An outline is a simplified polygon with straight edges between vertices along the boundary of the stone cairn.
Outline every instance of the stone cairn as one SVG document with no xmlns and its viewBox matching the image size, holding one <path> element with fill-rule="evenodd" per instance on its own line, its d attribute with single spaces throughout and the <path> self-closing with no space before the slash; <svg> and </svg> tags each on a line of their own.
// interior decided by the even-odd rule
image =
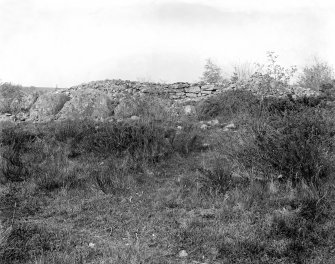
<svg viewBox="0 0 335 264">
<path fill-rule="evenodd" d="M 78 85 L 62 91 L 61 92 L 71 96 L 75 91 L 89 88 L 98 90 L 107 94 L 109 98 L 119 100 L 125 97 L 144 94 L 164 97 L 170 99 L 178 101 L 196 100 L 200 100 L 209 96 L 224 92 L 230 90 L 240 89 L 249 90 L 257 94 L 259 93 L 259 80 L 251 78 L 247 81 L 230 83 L 219 85 L 199 83 L 177 82 L 178 83 L 167 84 L 148 82 L 138 82 L 126 80 L 108 80 L 94 81 Z M 318 93 L 311 89 L 299 87 L 300 86 L 292 86 L 284 87 L 279 85 L 276 87 L 272 87 L 267 91 L 267 96 L 283 96 L 290 94 L 298 97 L 306 95 L 307 96 L 315 95 Z"/>
</svg>

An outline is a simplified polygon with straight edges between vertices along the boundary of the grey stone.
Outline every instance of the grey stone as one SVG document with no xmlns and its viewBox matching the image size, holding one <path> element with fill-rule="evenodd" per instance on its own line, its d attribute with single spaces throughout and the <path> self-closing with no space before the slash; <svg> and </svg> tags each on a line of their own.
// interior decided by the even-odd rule
<svg viewBox="0 0 335 264">
<path fill-rule="evenodd" d="M 40 96 L 30 110 L 30 119 L 35 120 L 41 120 L 47 118 L 49 118 L 57 114 L 70 99 L 71 98 L 64 94 L 51 92 L 52 93 L 47 93 Z"/>
<path fill-rule="evenodd" d="M 200 93 L 201 91 L 200 87 L 198 86 L 190 86 L 192 87 L 185 88 L 185 92 L 188 93 Z"/>
<path fill-rule="evenodd" d="M 192 97 L 190 98 L 198 97 L 197 93 L 186 93 L 186 95 L 185 93 L 186 97 Z"/>
<path fill-rule="evenodd" d="M 115 105 L 113 101 L 104 93 L 100 91 L 92 89 L 82 89 L 84 90 L 79 90 L 74 93 L 72 99 L 66 103 L 62 109 L 57 116 L 60 119 L 68 119 L 66 118 L 75 119 L 90 118 L 102 120 L 110 117 L 113 113 Z"/>
<path fill-rule="evenodd" d="M 202 92 L 203 91 L 212 91 L 217 90 L 216 86 L 213 84 L 208 84 L 201 87 Z"/>
<path fill-rule="evenodd" d="M 186 105 L 184 108 L 184 113 L 187 115 L 192 115 L 196 114 L 196 111 L 195 106 L 190 105 Z"/>
</svg>

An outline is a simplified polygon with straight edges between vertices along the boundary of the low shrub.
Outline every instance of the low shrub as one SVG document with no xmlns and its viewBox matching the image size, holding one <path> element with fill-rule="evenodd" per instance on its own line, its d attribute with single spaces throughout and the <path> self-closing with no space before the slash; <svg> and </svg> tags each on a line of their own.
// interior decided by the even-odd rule
<svg viewBox="0 0 335 264">
<path fill-rule="evenodd" d="M 50 134 L 52 133 L 57 141 L 64 142 L 66 143 L 70 140 L 77 139 L 75 140 L 80 140 L 84 134 L 89 132 L 90 131 L 94 131 L 95 127 L 95 125 L 93 121 L 87 120 L 63 120 L 63 121 L 51 123 L 48 125 L 48 129 Z"/>
<path fill-rule="evenodd" d="M 304 180 L 309 184 L 318 184 L 319 180 L 327 178 L 331 172 L 331 163 L 326 154 L 332 148 L 332 144 L 331 140 L 334 127 L 333 122 L 329 122 L 322 111 L 317 109 L 307 109 L 301 112 L 292 112 L 283 116 L 271 116 L 265 120 L 252 120 L 252 132 L 254 136 L 255 150 L 258 153 L 248 153 L 258 160 L 258 163 L 268 164 L 273 169 L 284 176 L 284 178 L 289 179 L 294 183 Z"/>
<path fill-rule="evenodd" d="M 105 124 L 103 123 L 97 124 L 95 130 L 87 130 L 79 137 L 75 138 L 74 144 L 81 152 L 90 153 L 94 153 L 101 156 L 112 156 L 121 157 L 129 154 L 134 158 L 144 161 L 155 162 L 161 157 L 169 153 L 170 150 L 167 141 L 165 137 L 167 129 L 163 126 L 157 125 L 152 122 L 133 121 L 135 122 L 121 122 Z"/>
<path fill-rule="evenodd" d="M 14 85 L 10 83 L 2 83 L 0 86 L 0 113 L 7 113 L 14 114 L 19 110 L 14 108 L 16 107 L 12 107 L 11 104 L 14 100 L 20 98 L 22 95 L 22 86 L 18 85 Z"/>
<path fill-rule="evenodd" d="M 322 106 L 323 98 L 320 96 L 307 96 L 299 97 L 295 99 L 290 95 L 287 95 L 289 96 L 283 98 L 273 97 L 264 98 L 262 102 L 262 106 L 266 112 L 271 115 L 282 115 L 280 116 L 286 115 L 292 112 L 301 112 L 306 110 L 310 108 L 320 107 Z"/>
<path fill-rule="evenodd" d="M 209 98 L 199 102 L 196 106 L 196 109 L 199 119 L 202 120 L 210 119 L 218 117 L 222 117 L 227 120 L 229 120 L 236 115 L 240 113 L 247 112 L 252 112 L 259 103 L 259 99 L 252 93 L 248 91 L 244 90 L 229 90 L 218 95 L 210 97 Z"/>
<path fill-rule="evenodd" d="M 147 95 L 145 96 L 141 96 L 123 99 L 115 109 L 115 117 L 119 119 L 129 118 L 133 116 L 137 116 L 145 120 L 160 122 L 172 122 L 176 117 L 176 113 L 174 113 L 171 101 L 154 96 Z"/>
<path fill-rule="evenodd" d="M 318 58 L 314 58 L 313 64 L 305 66 L 302 73 L 299 77 L 299 81 L 298 82 L 300 86 L 311 88 L 318 91 L 321 88 L 322 84 L 329 83 L 331 83 L 334 77 L 334 71 L 333 67 L 326 62 L 321 60 Z"/>
</svg>

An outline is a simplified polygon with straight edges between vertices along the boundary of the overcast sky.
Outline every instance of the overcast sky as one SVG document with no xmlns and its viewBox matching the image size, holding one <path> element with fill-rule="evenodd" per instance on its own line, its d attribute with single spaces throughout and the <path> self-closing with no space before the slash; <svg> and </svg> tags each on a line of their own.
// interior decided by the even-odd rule
<svg viewBox="0 0 335 264">
<path fill-rule="evenodd" d="M 0 0 L 0 81 L 32 86 L 67 87 L 89 81 L 114 78 L 171 82 L 182 81 L 198 81 L 203 69 L 206 58 L 212 58 L 227 74 L 233 69 L 231 65 L 265 60 L 266 51 L 275 51 L 279 56 L 279 62 L 284 65 L 304 65 L 312 56 L 316 55 L 334 65 L 335 61 L 335 3 L 325 0 L 164 0 Z"/>
</svg>

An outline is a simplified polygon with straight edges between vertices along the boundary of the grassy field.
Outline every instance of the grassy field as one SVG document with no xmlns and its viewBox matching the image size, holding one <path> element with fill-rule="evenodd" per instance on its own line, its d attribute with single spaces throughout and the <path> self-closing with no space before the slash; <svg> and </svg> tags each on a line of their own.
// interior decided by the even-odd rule
<svg viewBox="0 0 335 264">
<path fill-rule="evenodd" d="M 3 126 L 0 136 L 1 155 L 0 166 L 0 263 L 156 263 L 335 263 L 334 152 L 334 109 L 326 104 L 324 98 L 280 99 L 261 99 L 245 91 L 231 91 L 207 99 L 196 104 L 197 115 L 187 116 L 147 102 L 140 119 L 119 122 L 67 121 L 38 124 L 23 123 Z M 206 129 L 201 129 L 200 125 L 214 119 Z M 225 124 L 234 123 L 233 129 L 225 129 Z"/>
</svg>

